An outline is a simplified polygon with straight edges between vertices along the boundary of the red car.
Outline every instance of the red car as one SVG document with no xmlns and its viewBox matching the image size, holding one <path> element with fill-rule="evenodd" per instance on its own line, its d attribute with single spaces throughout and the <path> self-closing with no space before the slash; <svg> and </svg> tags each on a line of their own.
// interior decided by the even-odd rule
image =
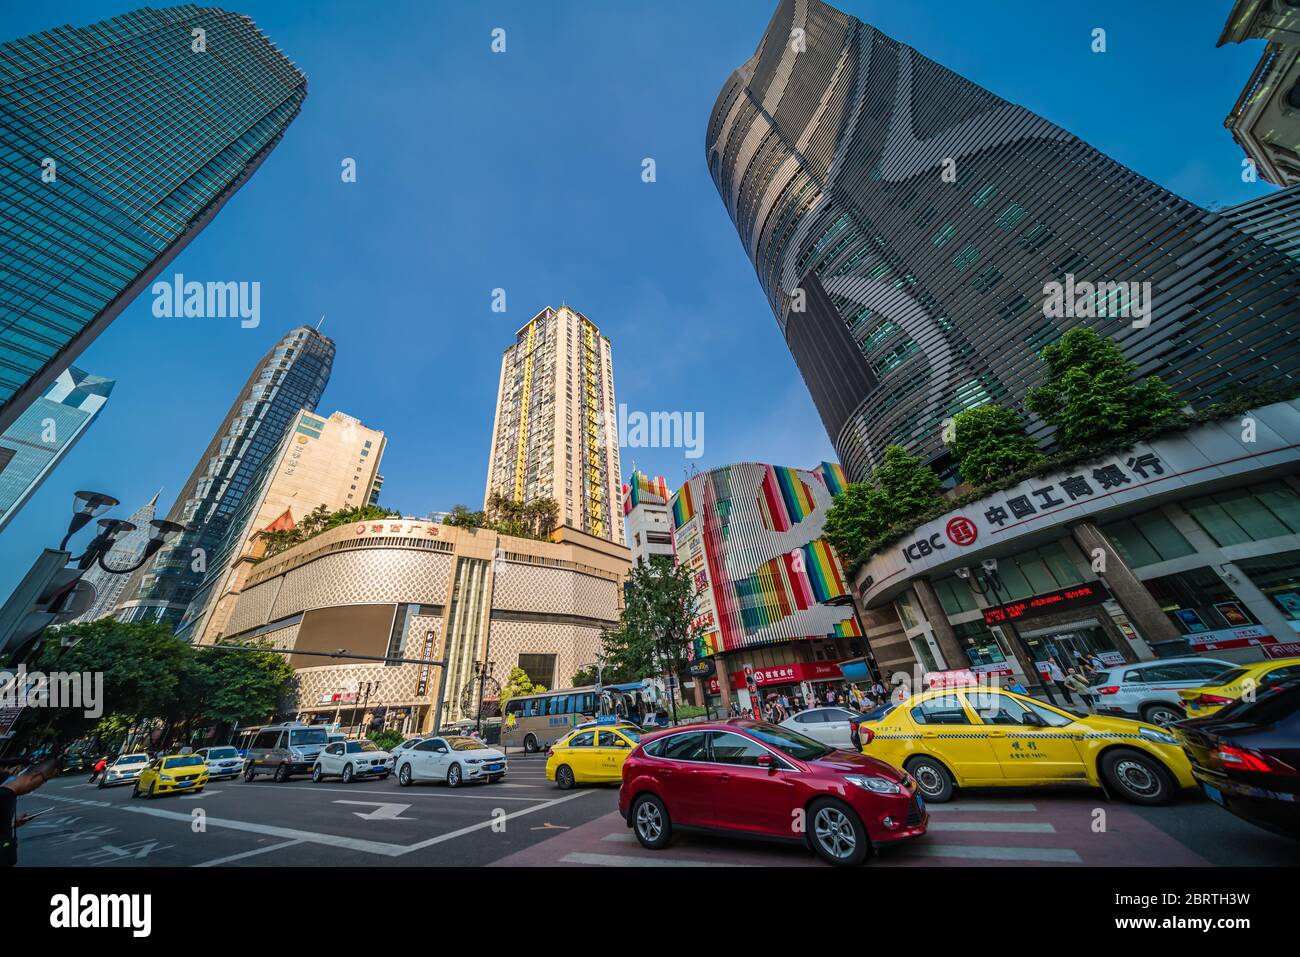
<svg viewBox="0 0 1300 957">
<path fill-rule="evenodd" d="M 829 863 L 848 866 L 862 864 L 874 847 L 924 835 L 928 818 L 914 780 L 908 773 L 862 753 L 835 749 L 783 727 L 744 718 L 718 724 L 690 725 L 644 739 L 624 761 L 619 801 L 620 812 L 644 848 L 658 850 L 669 845 L 675 830 L 701 830 L 807 844 Z"/>
</svg>

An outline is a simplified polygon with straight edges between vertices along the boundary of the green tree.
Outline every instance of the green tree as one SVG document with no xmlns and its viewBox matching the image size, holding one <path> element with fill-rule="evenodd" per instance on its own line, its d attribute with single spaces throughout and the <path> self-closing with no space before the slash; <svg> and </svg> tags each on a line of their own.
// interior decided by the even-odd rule
<svg viewBox="0 0 1300 957">
<path fill-rule="evenodd" d="M 471 511 L 465 504 L 456 504 L 441 520 L 441 524 L 458 527 L 480 528 L 486 525 L 486 517 L 484 511 Z"/>
<path fill-rule="evenodd" d="M 863 558 L 862 551 L 866 544 L 884 535 L 891 525 L 891 512 L 882 491 L 871 483 L 851 483 L 834 500 L 827 512 L 823 535 L 840 556 L 849 564 L 855 564 Z"/>
<path fill-rule="evenodd" d="M 676 675 L 680 673 L 690 647 L 697 635 L 698 592 L 690 569 L 663 556 L 655 556 L 648 562 L 635 565 L 625 587 L 625 606 L 617 627 L 605 633 L 602 641 L 610 672 L 626 676 L 628 680 L 655 674 Z"/>
<path fill-rule="evenodd" d="M 932 469 L 897 444 L 886 447 L 883 463 L 873 470 L 871 483 L 852 483 L 837 497 L 828 511 L 823 534 L 842 557 L 852 565 L 860 562 L 873 541 L 882 537 L 895 525 L 923 515 L 942 501 L 942 483 Z"/>
<path fill-rule="evenodd" d="M 323 504 L 306 513 L 293 529 L 257 532 L 257 538 L 265 543 L 264 558 L 279 554 L 316 536 L 337 527 L 358 522 L 363 522 L 400 516 L 400 512 L 369 504 L 347 507 L 330 512 L 327 506 Z"/>
<path fill-rule="evenodd" d="M 1140 382 L 1135 380 L 1136 364 L 1126 359 L 1114 340 L 1101 336 L 1089 327 L 1078 327 L 1065 333 L 1058 343 L 1045 347 L 1042 356 L 1047 368 L 1044 384 L 1029 392 L 1026 403 L 1028 408 L 1056 427 L 1058 442 L 1066 452 L 1105 444 L 1130 437 L 1140 429 L 1178 417 L 1181 404 L 1176 394 L 1157 377 L 1151 376 Z"/>
<path fill-rule="evenodd" d="M 547 690 L 543 685 L 533 683 L 525 670 L 519 667 L 514 667 L 510 672 L 502 688 L 499 700 L 499 705 L 503 714 L 507 701 L 516 696 L 543 692 Z"/>
<path fill-rule="evenodd" d="M 1023 422 L 1013 410 L 997 404 L 985 404 L 959 413 L 953 420 L 953 437 L 950 448 L 960 467 L 963 481 L 980 486 L 1034 464 L 1042 459 L 1035 443 L 1025 432 Z"/>
</svg>

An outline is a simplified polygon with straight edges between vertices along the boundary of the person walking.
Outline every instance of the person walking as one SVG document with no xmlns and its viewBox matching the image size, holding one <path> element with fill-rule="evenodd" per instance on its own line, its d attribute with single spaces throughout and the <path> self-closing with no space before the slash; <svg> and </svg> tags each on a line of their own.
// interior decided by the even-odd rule
<svg viewBox="0 0 1300 957">
<path fill-rule="evenodd" d="M 1055 657 L 1049 657 L 1047 661 L 1047 670 L 1049 680 L 1053 682 L 1062 695 L 1065 703 L 1072 703 L 1073 700 L 1069 690 L 1065 683 L 1065 675 L 1058 663 Z"/>
<path fill-rule="evenodd" d="M 1071 666 L 1063 682 L 1064 686 L 1078 694 L 1086 710 L 1093 712 L 1093 697 L 1088 683 L 1076 669 Z"/>
<path fill-rule="evenodd" d="M 17 815 L 17 798 L 38 788 L 56 773 L 59 763 L 58 756 L 50 756 L 40 763 L 15 774 L 0 784 L 0 867 L 14 867 L 18 862 L 18 844 L 17 829 L 30 820 L 35 815 Z"/>
<path fill-rule="evenodd" d="M 106 756 L 101 756 L 94 765 L 88 783 L 94 783 L 97 779 L 105 770 L 107 766 L 107 761 Z"/>
</svg>

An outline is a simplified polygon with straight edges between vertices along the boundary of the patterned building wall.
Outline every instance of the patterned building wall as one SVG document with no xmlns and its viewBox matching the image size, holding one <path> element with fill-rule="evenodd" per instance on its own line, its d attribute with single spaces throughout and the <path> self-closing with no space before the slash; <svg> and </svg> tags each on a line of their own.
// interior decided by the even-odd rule
<svg viewBox="0 0 1300 957">
<path fill-rule="evenodd" d="M 600 629 L 593 626 L 540 622 L 506 621 L 493 620 L 490 627 L 490 658 L 497 663 L 495 674 L 502 677 L 519 664 L 519 656 L 523 654 L 556 654 L 556 664 L 552 687 L 567 687 L 576 672 L 594 663 L 599 646 Z"/>
<path fill-rule="evenodd" d="M 542 613 L 573 615 L 610 620 L 616 617 L 619 584 L 614 581 L 559 568 L 501 561 L 496 567 L 493 603 L 495 608 Z"/>
<path fill-rule="evenodd" d="M 364 549 L 330 554 L 288 573 L 272 611 L 273 620 L 311 608 L 360 603 L 409 602 L 441 604 L 445 601 L 451 558 L 447 554 L 395 549 Z"/>
</svg>

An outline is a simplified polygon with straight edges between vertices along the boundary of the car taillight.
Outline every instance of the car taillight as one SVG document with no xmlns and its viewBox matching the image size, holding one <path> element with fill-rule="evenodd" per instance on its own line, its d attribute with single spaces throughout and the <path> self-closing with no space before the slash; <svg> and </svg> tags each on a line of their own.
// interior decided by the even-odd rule
<svg viewBox="0 0 1300 957">
<path fill-rule="evenodd" d="M 546 752 L 546 757 L 549 758 L 553 756 L 554 752 L 553 748 L 548 748 Z"/>
<path fill-rule="evenodd" d="M 1224 743 L 1220 745 L 1217 755 L 1226 767 L 1263 773 L 1296 773 L 1294 768 L 1282 761 L 1264 753 Z"/>
<path fill-rule="evenodd" d="M 1104 686 L 1093 689 L 1097 694 L 1109 695 L 1118 693 L 1120 689 L 1119 686 Z"/>
<path fill-rule="evenodd" d="M 870 728 L 860 725 L 859 730 L 862 745 L 868 745 L 874 738 L 874 732 Z"/>
<path fill-rule="evenodd" d="M 1231 703 L 1234 699 L 1222 696 L 1203 693 L 1192 700 L 1193 704 L 1201 706 L 1216 706 Z"/>
</svg>

